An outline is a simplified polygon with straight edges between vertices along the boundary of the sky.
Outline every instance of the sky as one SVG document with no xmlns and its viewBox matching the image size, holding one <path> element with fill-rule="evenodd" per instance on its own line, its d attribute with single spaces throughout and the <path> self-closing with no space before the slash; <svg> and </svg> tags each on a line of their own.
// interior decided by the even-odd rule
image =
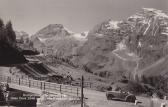
<svg viewBox="0 0 168 107">
<path fill-rule="evenodd" d="M 39 30 L 44 27 L 50 24 L 62 24 L 71 31 L 79 33 L 80 32 L 87 31 L 92 28 L 97 24 L 109 19 L 117 20 L 119 21 L 125 19 L 131 15 L 132 15 L 139 11 L 144 7 L 160 9 L 165 11 L 168 12 L 168 0 L 0 0 L 0 16 L 5 22 L 11 19 L 14 29 L 18 31 L 24 31 L 30 34 L 30 35 L 34 34 Z"/>
</svg>

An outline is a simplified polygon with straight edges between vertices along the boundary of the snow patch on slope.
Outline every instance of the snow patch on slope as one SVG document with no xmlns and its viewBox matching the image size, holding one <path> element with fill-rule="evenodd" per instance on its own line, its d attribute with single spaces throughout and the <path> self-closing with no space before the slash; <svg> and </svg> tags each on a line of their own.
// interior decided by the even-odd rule
<svg viewBox="0 0 168 107">
<path fill-rule="evenodd" d="M 72 36 L 76 38 L 78 40 L 86 40 L 89 32 L 87 31 L 80 33 L 73 33 Z"/>
<path fill-rule="evenodd" d="M 75 32 L 73 32 L 67 28 L 65 26 L 64 28 L 67 32 L 71 34 L 73 33 Z"/>
<path fill-rule="evenodd" d="M 119 29 L 118 23 L 119 25 L 120 21 L 115 21 L 111 20 L 110 22 L 109 20 L 109 24 L 105 26 L 107 26 L 107 29 Z"/>
<path fill-rule="evenodd" d="M 126 46 L 125 41 L 123 41 L 118 44 L 117 45 L 116 49 L 113 51 L 111 52 L 119 58 L 125 61 L 126 60 L 136 61 L 138 58 L 138 56 L 134 53 L 129 51 Z"/>
<path fill-rule="evenodd" d="M 133 15 L 128 18 L 128 19 L 132 18 L 130 19 L 138 19 L 142 18 L 142 16 L 135 14 L 137 15 Z"/>
<path fill-rule="evenodd" d="M 135 56 L 135 54 L 133 53 L 127 53 L 128 56 Z"/>
<path fill-rule="evenodd" d="M 78 40 L 84 40 L 88 37 L 84 35 L 83 35 L 80 33 L 75 33 L 71 35 Z"/>
<path fill-rule="evenodd" d="M 125 46 L 124 42 L 119 42 L 121 43 L 117 44 L 117 50 L 127 49 L 126 48 L 126 44 Z"/>
<path fill-rule="evenodd" d="M 150 27 L 151 25 L 150 26 L 151 20 L 149 20 L 147 24 L 148 25 L 146 29 L 143 34 L 144 35 L 146 35 L 146 33 Z"/>
<path fill-rule="evenodd" d="M 46 38 L 42 38 L 38 37 L 38 38 L 43 44 L 47 39 Z"/>
</svg>

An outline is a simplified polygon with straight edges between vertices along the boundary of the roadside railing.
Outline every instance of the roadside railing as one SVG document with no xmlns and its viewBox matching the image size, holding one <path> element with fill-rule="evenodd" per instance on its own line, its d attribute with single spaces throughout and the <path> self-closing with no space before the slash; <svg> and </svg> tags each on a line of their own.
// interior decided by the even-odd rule
<svg viewBox="0 0 168 107">
<path fill-rule="evenodd" d="M 61 93 L 67 95 L 76 97 L 80 97 L 80 88 L 76 86 L 68 85 L 54 83 L 48 82 L 37 80 L 29 79 L 25 79 L 14 77 L 10 77 L 2 75 L 0 75 L 0 82 L 6 82 L 12 84 L 20 85 L 21 86 L 25 86 L 30 88 L 34 88 L 44 90 L 51 92 Z"/>
<path fill-rule="evenodd" d="M 84 83 L 83 84 L 85 88 L 93 88 L 93 83 L 89 81 L 84 81 Z M 71 85 L 76 86 L 82 87 L 81 86 L 81 81 L 73 81 L 72 80 Z"/>
</svg>

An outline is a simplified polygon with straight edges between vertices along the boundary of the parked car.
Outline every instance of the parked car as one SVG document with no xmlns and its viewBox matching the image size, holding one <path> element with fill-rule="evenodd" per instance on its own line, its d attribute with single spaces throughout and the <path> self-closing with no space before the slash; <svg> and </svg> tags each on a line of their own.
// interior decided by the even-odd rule
<svg viewBox="0 0 168 107">
<path fill-rule="evenodd" d="M 136 96 L 128 92 L 118 91 L 107 91 L 106 94 L 107 100 L 120 100 L 128 102 L 135 102 L 136 98 Z"/>
</svg>

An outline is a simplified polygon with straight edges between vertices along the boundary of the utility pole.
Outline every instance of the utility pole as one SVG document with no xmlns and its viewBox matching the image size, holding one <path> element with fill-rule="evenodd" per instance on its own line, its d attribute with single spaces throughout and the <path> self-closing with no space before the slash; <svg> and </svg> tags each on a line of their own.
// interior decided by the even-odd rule
<svg viewBox="0 0 168 107">
<path fill-rule="evenodd" d="M 81 107 L 83 107 L 83 104 L 84 100 L 83 102 L 84 97 L 83 90 L 83 85 L 84 77 L 82 75 L 81 84 Z"/>
</svg>

